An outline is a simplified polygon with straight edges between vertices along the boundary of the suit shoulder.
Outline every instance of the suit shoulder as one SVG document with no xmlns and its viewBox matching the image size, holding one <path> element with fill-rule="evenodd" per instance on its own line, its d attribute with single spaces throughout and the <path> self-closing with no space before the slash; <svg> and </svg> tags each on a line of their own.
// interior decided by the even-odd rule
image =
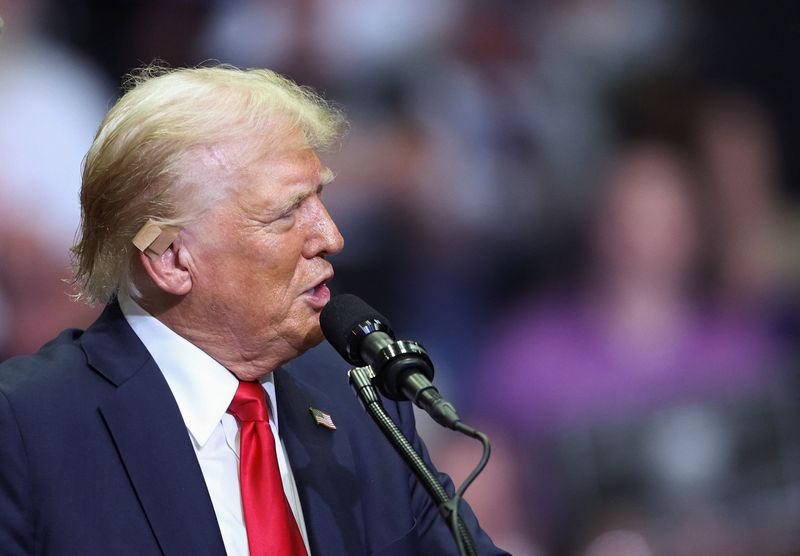
<svg viewBox="0 0 800 556">
<path fill-rule="evenodd" d="M 16 356 L 0 363 L 0 390 L 7 396 L 12 396 L 32 390 L 41 391 L 57 386 L 60 382 L 68 378 L 74 369 L 87 367 L 86 357 L 78 342 L 84 331 L 76 329 L 67 329 L 43 346 L 35 353 L 28 355 Z"/>
</svg>

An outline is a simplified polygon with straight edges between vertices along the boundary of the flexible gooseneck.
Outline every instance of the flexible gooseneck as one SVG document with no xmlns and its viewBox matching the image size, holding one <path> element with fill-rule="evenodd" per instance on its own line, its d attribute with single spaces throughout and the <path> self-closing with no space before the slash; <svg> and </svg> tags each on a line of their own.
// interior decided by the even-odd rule
<svg viewBox="0 0 800 556">
<path fill-rule="evenodd" d="M 353 387 L 367 412 L 374 420 L 392 445 L 417 476 L 424 487 L 436 504 L 449 527 L 461 555 L 478 556 L 474 541 L 462 519 L 457 516 L 456 504 L 459 500 L 452 501 L 444 488 L 435 475 L 402 432 L 385 411 L 377 390 L 373 383 L 374 374 L 369 366 L 352 368 L 348 374 L 350 383 Z M 456 523 L 452 523 L 455 516 Z"/>
</svg>

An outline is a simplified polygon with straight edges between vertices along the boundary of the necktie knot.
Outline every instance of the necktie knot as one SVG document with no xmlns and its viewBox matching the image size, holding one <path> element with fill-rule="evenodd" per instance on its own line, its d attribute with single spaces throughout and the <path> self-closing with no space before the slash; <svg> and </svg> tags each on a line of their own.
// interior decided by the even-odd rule
<svg viewBox="0 0 800 556">
<path fill-rule="evenodd" d="M 262 386 L 257 382 L 240 382 L 233 399 L 227 411 L 235 416 L 240 422 L 268 421 L 269 415 L 265 399 L 265 392 Z"/>
</svg>

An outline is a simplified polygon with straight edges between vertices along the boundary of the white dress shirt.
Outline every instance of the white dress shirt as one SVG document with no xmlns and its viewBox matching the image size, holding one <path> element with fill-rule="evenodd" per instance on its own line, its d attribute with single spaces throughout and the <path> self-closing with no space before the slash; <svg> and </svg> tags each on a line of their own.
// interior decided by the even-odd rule
<svg viewBox="0 0 800 556">
<path fill-rule="evenodd" d="M 150 353 L 166 379 L 181 413 L 198 460 L 214 509 L 228 556 L 249 556 L 249 550 L 243 515 L 239 477 L 239 426 L 235 418 L 226 412 L 238 387 L 238 379 L 214 359 L 190 342 L 173 331 L 143 309 L 125 294 L 119 294 L 118 299 L 125 318 Z M 269 423 L 275 439 L 277 457 L 284 491 L 299 528 L 308 553 L 310 554 L 307 533 L 295 482 L 279 432 L 275 388 L 272 374 L 268 373 L 261 381 L 266 392 L 270 418 Z"/>
</svg>

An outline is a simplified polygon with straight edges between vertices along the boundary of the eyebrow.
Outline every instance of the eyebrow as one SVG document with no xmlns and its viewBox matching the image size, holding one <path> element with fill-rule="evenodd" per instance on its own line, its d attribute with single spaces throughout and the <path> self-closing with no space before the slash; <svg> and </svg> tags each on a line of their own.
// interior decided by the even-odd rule
<svg viewBox="0 0 800 556">
<path fill-rule="evenodd" d="M 324 187 L 330 184 L 335 178 L 335 174 L 331 169 L 326 167 L 322 170 L 320 182 L 318 186 L 315 189 L 298 193 L 287 200 L 282 206 L 283 207 L 281 212 L 295 207 L 302 203 L 306 198 L 316 193 L 320 193 Z"/>
<path fill-rule="evenodd" d="M 324 187 L 332 182 L 335 178 L 335 173 L 329 168 L 327 167 L 322 170 L 322 174 L 321 181 L 320 185 Z"/>
</svg>

